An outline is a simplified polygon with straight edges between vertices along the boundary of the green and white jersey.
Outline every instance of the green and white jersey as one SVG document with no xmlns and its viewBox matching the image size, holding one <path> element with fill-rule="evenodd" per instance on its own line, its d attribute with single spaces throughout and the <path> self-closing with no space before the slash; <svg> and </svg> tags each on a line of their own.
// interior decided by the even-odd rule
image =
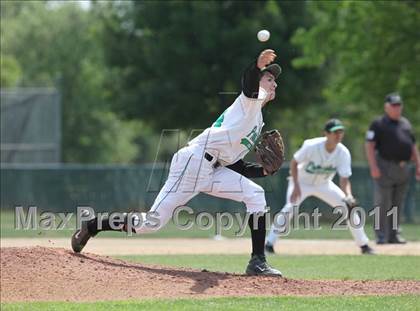
<svg viewBox="0 0 420 311">
<path fill-rule="evenodd" d="M 195 138 L 189 142 L 189 146 L 199 146 L 207 152 L 216 157 L 221 164 L 225 166 L 232 164 L 243 158 L 252 149 L 260 134 L 264 124 L 261 109 L 267 93 L 264 89 L 260 88 L 258 98 L 255 99 L 246 97 L 243 92 L 238 96 L 232 105 L 228 107 L 212 125 Z"/>
<path fill-rule="evenodd" d="M 293 155 L 298 164 L 298 181 L 306 184 L 315 185 L 327 183 L 328 181 L 332 180 L 337 171 L 341 177 L 350 177 L 352 173 L 351 168 L 351 156 L 349 150 L 340 142 L 332 153 L 327 152 L 325 147 L 326 137 L 320 137 L 316 138 L 305 140 L 301 148 Z"/>
</svg>

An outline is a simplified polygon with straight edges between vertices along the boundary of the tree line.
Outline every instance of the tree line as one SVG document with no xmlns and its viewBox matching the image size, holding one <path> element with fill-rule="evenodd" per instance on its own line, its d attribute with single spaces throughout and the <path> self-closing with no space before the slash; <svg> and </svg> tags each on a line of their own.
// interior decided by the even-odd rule
<svg viewBox="0 0 420 311">
<path fill-rule="evenodd" d="M 126 1 L 91 2 L 90 8 L 83 8 L 74 2 L 38 1 L 1 1 L 1 87 L 32 86 L 55 86 L 62 94 L 63 118 L 63 162 L 136 163 L 153 161 L 162 129 L 180 129 L 186 138 L 191 130 L 206 128 L 228 107 L 240 89 L 240 78 L 245 67 L 265 48 L 275 48 L 283 72 L 278 81 L 277 98 L 265 111 L 266 128 L 279 128 L 286 138 L 289 159 L 305 138 L 321 135 L 324 122 L 331 117 L 341 117 L 348 128 L 345 140 L 357 160 L 364 160 L 362 147 L 364 134 L 372 118 L 382 113 L 384 95 L 398 89 L 405 99 L 405 111 L 413 125 L 420 124 L 419 94 L 420 50 L 418 31 L 420 27 L 420 4 L 415 1 L 346 1 L 336 2 L 296 1 Z M 259 29 L 269 29 L 273 37 L 266 43 L 257 42 L 256 34 Z M 174 142 L 163 145 L 163 155 L 174 151 Z M 420 131 L 417 125 L 417 138 Z"/>
</svg>

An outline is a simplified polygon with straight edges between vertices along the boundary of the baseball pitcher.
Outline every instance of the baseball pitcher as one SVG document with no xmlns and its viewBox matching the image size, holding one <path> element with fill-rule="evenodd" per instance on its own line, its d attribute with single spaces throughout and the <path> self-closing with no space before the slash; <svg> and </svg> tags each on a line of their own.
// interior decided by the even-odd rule
<svg viewBox="0 0 420 311">
<path fill-rule="evenodd" d="M 245 156 L 255 145 L 263 126 L 262 108 L 270 101 L 274 99 L 277 85 L 275 80 L 281 72 L 280 65 L 273 63 L 277 54 L 272 50 L 268 49 L 261 52 L 257 59 L 245 71 L 242 78 L 242 91 L 231 106 L 227 108 L 213 124 L 176 153 L 172 159 L 168 177 L 150 210 L 158 221 L 152 224 L 146 213 L 142 213 L 141 226 L 135 226 L 135 232 L 139 234 L 154 232 L 165 226 L 172 216 L 175 209 L 186 204 L 199 193 L 203 192 L 216 197 L 229 199 L 245 203 L 247 211 L 250 215 L 248 223 L 251 229 L 252 241 L 252 256 L 246 270 L 247 275 L 264 275 L 281 276 L 280 272 L 267 264 L 264 252 L 264 247 L 266 230 L 265 225 L 266 202 L 263 188 L 248 178 L 261 177 L 274 173 L 279 167 L 273 169 L 271 165 L 263 165 L 242 161 Z M 123 232 L 128 220 L 111 226 L 109 219 L 100 220 L 96 217 L 88 221 L 83 222 L 80 230 L 76 231 L 72 238 L 72 247 L 75 252 L 80 252 L 91 237 L 95 236 L 99 231 L 114 230 L 115 225 L 122 225 L 117 229 Z M 264 159 L 270 158 L 283 159 L 281 155 L 276 157 L 265 156 Z M 277 141 L 276 134 L 272 141 Z"/>
</svg>

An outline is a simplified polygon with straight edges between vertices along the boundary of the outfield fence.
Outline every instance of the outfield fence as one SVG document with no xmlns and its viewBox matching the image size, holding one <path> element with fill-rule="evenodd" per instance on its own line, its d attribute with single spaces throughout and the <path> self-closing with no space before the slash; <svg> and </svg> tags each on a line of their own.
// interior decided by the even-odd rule
<svg viewBox="0 0 420 311">
<path fill-rule="evenodd" d="M 24 207 L 35 206 L 41 211 L 64 212 L 75 212 L 78 206 L 90 206 L 98 212 L 123 211 L 148 211 L 166 178 L 169 164 L 141 165 L 87 165 L 65 164 L 22 164 L 2 163 L 1 168 L 1 208 L 10 210 L 18 206 Z M 275 176 L 254 180 L 264 187 L 266 193 L 267 203 L 274 214 L 284 206 L 287 184 L 288 168 L 286 164 Z M 372 196 L 373 194 L 372 183 L 367 166 L 354 166 L 351 179 L 354 194 L 359 200 L 363 208 L 368 211 L 373 208 Z M 208 211 L 212 213 L 229 211 L 234 212 L 245 211 L 242 203 L 212 197 L 205 194 L 200 194 L 187 205 L 197 212 Z M 405 222 L 415 222 L 420 220 L 420 184 L 414 180 L 414 166 L 412 172 L 412 177 L 403 216 Z M 309 211 L 318 207 L 325 217 L 338 217 L 331 214 L 332 209 L 318 199 L 310 198 L 303 203 L 301 210 Z"/>
</svg>

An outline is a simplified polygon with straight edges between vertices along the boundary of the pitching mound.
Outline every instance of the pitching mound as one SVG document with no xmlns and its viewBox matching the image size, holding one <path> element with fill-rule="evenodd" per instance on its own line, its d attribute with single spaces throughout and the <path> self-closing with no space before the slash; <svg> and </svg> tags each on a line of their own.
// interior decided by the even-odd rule
<svg viewBox="0 0 420 311">
<path fill-rule="evenodd" d="M 271 295 L 296 295 L 300 296 L 339 295 L 387 295 L 420 294 L 420 282 L 412 281 L 350 281 L 328 280 L 295 280 L 270 277 L 251 277 L 235 274 L 221 273 L 139 264 L 132 263 L 107 257 L 90 254 L 75 254 L 68 250 L 64 249 L 37 247 L 29 248 L 11 248 L 1 248 L 1 302 L 22 301 L 82 301 L 115 300 L 167 297 L 250 296 Z"/>
</svg>

